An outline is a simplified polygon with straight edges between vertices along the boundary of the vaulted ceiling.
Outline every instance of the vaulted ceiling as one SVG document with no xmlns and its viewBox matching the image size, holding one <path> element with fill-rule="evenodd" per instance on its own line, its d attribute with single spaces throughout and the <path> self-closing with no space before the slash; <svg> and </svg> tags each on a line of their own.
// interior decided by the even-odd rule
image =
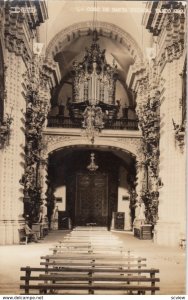
<svg viewBox="0 0 188 300">
<path fill-rule="evenodd" d="M 57 33 L 73 24 L 74 24 L 86 21 L 91 21 L 95 18 L 97 21 L 107 22 L 118 26 L 130 34 L 137 43 L 142 48 L 144 41 L 144 45 L 149 47 L 150 41 L 150 36 L 148 31 L 143 29 L 142 24 L 142 20 L 146 4 L 147 1 L 124 1 L 118 0 L 104 1 L 100 0 L 96 1 L 60 0 L 46 0 L 48 9 L 48 14 L 49 18 L 40 28 L 40 37 L 41 41 L 47 46 L 48 44 Z M 94 9 L 96 9 L 95 17 L 94 14 Z"/>
</svg>

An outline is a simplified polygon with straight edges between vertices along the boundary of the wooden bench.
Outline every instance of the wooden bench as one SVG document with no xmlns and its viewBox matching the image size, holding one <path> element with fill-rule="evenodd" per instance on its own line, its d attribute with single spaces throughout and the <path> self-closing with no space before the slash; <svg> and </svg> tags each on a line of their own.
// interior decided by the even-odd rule
<svg viewBox="0 0 188 300">
<path fill-rule="evenodd" d="M 125 251 L 119 244 L 117 247 L 117 240 L 112 238 L 109 244 L 105 244 L 109 239 L 95 239 L 92 242 L 91 239 L 79 237 L 71 239 L 71 237 L 61 242 L 53 248 L 54 254 L 41 257 L 41 268 L 20 268 L 26 274 L 20 278 L 25 282 L 19 286 L 27 294 L 61 294 L 59 295 L 97 294 L 101 295 L 106 294 L 125 294 L 129 295 L 140 294 L 154 294 L 160 289 L 155 284 L 160 281 L 155 275 L 160 271 L 157 269 L 150 269 L 146 268 L 146 259 L 141 257 L 134 257 L 130 251 Z M 109 245 L 114 248 L 110 249 Z"/>
<path fill-rule="evenodd" d="M 121 242 L 116 241 L 118 242 L 111 241 L 97 240 L 84 240 L 86 241 L 82 240 L 78 241 L 74 240 L 65 240 L 60 243 L 62 244 L 70 244 L 81 245 L 83 244 L 88 245 L 86 244 L 101 245 L 106 246 L 106 248 L 109 246 L 113 246 L 117 245 L 116 246 L 122 245 L 124 244 L 120 241 Z"/>
<path fill-rule="evenodd" d="M 92 244 L 77 246 L 79 245 L 64 244 L 62 245 L 56 245 L 55 247 L 48 249 L 53 251 L 53 254 L 70 252 L 71 251 L 73 253 L 94 253 L 105 253 L 107 252 L 106 247 L 105 247 L 101 245 L 95 246 L 90 245 Z M 121 254 L 126 250 L 122 247 L 112 246 L 108 249 L 108 253 L 117 252 Z"/>
<path fill-rule="evenodd" d="M 59 268 L 66 267 L 77 267 L 84 268 L 82 267 L 95 268 L 102 268 L 111 269 L 112 267 L 121 270 L 125 268 L 130 269 L 138 268 L 139 270 L 144 267 L 146 267 L 146 259 L 141 257 L 135 257 L 131 255 L 129 252 L 127 256 L 118 254 L 112 255 L 107 254 L 103 255 L 101 253 L 97 254 L 73 254 L 61 253 L 61 254 L 42 256 L 41 259 L 45 261 L 40 261 L 40 265 L 42 265 L 46 267 L 46 268 L 51 267 L 55 267 Z"/>
<path fill-rule="evenodd" d="M 89 234 L 79 235 L 75 234 L 73 235 L 72 233 L 68 233 L 63 237 L 66 238 L 92 238 L 90 237 L 96 238 L 100 238 L 104 237 L 105 239 L 109 238 L 118 239 L 117 237 L 110 235 L 108 235 L 104 234 L 106 235 L 100 234 L 101 235 L 97 234 L 98 235 L 94 234 L 91 234 L 87 233 Z"/>
<path fill-rule="evenodd" d="M 126 252 L 120 253 L 114 252 L 116 253 L 106 252 L 105 254 L 98 252 L 100 253 L 87 253 L 81 254 L 79 253 L 62 252 L 51 255 L 42 256 L 41 259 L 50 260 L 72 259 L 75 260 L 73 259 L 79 260 L 77 259 L 84 260 L 92 259 L 105 260 L 111 260 L 115 259 L 123 261 L 133 260 L 138 259 L 145 260 L 147 259 L 133 256 Z"/>
<path fill-rule="evenodd" d="M 154 285 L 160 280 L 154 276 L 160 271 L 157 269 L 125 269 L 107 268 L 109 269 L 101 268 L 92 269 L 88 268 L 72 268 L 68 267 L 58 268 L 35 268 L 25 267 L 20 270 L 25 272 L 25 276 L 21 276 L 21 280 L 26 281 L 19 288 L 24 290 L 26 294 L 36 294 L 36 290 L 40 294 L 59 294 L 63 295 L 70 294 L 79 294 L 80 292 L 88 294 L 94 294 L 98 293 L 101 294 L 109 292 L 114 292 L 117 294 L 144 294 L 149 293 L 153 295 L 160 289 Z M 37 275 L 32 276 L 34 271 Z"/>
<path fill-rule="evenodd" d="M 20 229 L 18 229 L 19 235 L 19 243 L 22 244 L 27 244 L 29 239 L 29 237 L 26 233 L 24 228 Z"/>
<path fill-rule="evenodd" d="M 110 264 L 109 261 L 105 262 L 106 261 L 101 262 L 93 260 L 89 260 L 91 261 L 55 261 L 47 262 L 49 261 L 43 262 L 41 262 L 40 265 L 42 265 L 46 267 L 46 268 L 50 267 L 59 268 L 64 268 L 69 267 L 73 268 L 78 267 L 82 269 L 85 268 L 94 269 L 92 270 L 100 268 L 101 270 L 106 269 L 106 270 L 110 270 L 113 268 L 117 268 L 118 270 L 122 270 L 125 268 L 131 269 L 135 269 L 136 268 L 140 270 L 141 268 L 146 267 L 146 264 L 145 264 L 141 262 L 129 262 L 124 262 L 124 263 L 120 261 L 112 261 Z"/>
<path fill-rule="evenodd" d="M 93 237 L 94 238 L 104 238 L 102 237 L 107 238 L 118 239 L 118 237 L 114 235 L 109 233 L 109 234 L 104 233 L 106 234 L 100 233 L 102 234 L 97 233 L 97 234 L 93 232 L 85 234 L 81 233 L 78 234 L 78 233 L 73 234 L 72 232 L 70 233 L 69 233 L 64 237 L 69 238 L 74 238 L 78 237 L 87 238 Z"/>
<path fill-rule="evenodd" d="M 35 238 L 34 236 L 35 234 L 37 239 L 37 232 L 33 231 L 32 233 L 28 233 L 28 235 L 23 227 L 22 229 L 18 229 L 19 235 L 19 243 L 22 244 L 27 244 L 28 242 L 35 241 Z"/>
<path fill-rule="evenodd" d="M 118 240 L 114 240 L 108 239 L 107 240 L 102 238 L 98 239 L 88 238 L 89 239 L 84 239 L 80 238 L 74 239 L 70 238 L 72 239 L 64 239 L 60 242 L 63 243 L 77 243 L 79 244 L 86 243 L 84 244 L 89 243 L 97 244 L 110 245 L 118 245 L 123 244 L 123 241 Z"/>
</svg>

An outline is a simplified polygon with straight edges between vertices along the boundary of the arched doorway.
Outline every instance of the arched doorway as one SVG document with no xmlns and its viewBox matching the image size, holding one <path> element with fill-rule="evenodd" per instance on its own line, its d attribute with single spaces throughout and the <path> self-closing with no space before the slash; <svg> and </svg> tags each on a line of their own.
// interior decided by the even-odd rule
<svg viewBox="0 0 188 300">
<path fill-rule="evenodd" d="M 47 47 L 46 56 L 49 61 L 53 60 L 58 64 L 61 75 L 61 80 L 57 86 L 52 90 L 51 109 L 48 116 L 49 142 L 49 148 L 54 147 L 55 151 L 49 155 L 49 170 L 50 194 L 49 201 L 53 207 L 54 200 L 63 202 L 57 206 L 61 206 L 71 218 L 73 225 L 84 225 L 90 222 L 100 225 L 110 226 L 112 218 L 112 213 L 116 211 L 127 211 L 127 218 L 131 219 L 131 224 L 134 217 L 134 210 L 130 200 L 133 190 L 135 190 L 135 158 L 125 152 L 118 149 L 113 150 L 108 146 L 101 148 L 102 144 L 109 144 L 110 146 L 114 144 L 114 138 L 116 134 L 114 130 L 121 130 L 120 138 L 115 141 L 118 147 L 125 143 L 122 147 L 134 152 L 134 144 L 140 144 L 140 140 L 135 139 L 135 132 L 138 131 L 137 122 L 135 96 L 125 83 L 129 68 L 134 62 L 142 60 L 142 54 L 135 42 L 129 35 L 118 27 L 111 24 L 101 22 L 96 25 L 95 36 L 90 23 L 85 22 L 66 29 L 56 35 Z M 117 68 L 116 89 L 113 89 L 113 104 L 116 108 L 116 114 L 112 115 L 109 106 L 104 109 L 104 105 L 109 98 L 107 94 L 103 102 L 103 109 L 101 106 L 101 96 L 94 103 L 97 105 L 102 109 L 104 121 L 104 129 L 113 129 L 112 140 L 110 134 L 107 132 L 97 140 L 97 138 L 90 141 L 96 145 L 94 147 L 85 145 L 67 149 L 60 149 L 50 145 L 50 141 L 54 142 L 57 138 L 64 143 L 88 144 L 85 138 L 80 138 L 76 142 L 74 128 L 79 129 L 83 128 L 83 112 L 86 110 L 80 107 L 80 103 L 88 104 L 88 93 L 94 90 L 94 95 L 103 94 L 103 88 L 89 89 L 90 84 L 86 85 L 84 97 L 75 98 L 75 83 L 74 79 L 71 75 L 75 65 L 75 61 L 80 61 L 85 54 L 86 48 L 92 46 L 94 40 L 105 55 L 105 59 L 109 66 L 113 65 Z M 97 164 L 99 165 L 98 171 L 92 174 L 87 170 L 87 166 L 91 151 L 95 151 Z M 124 139 L 122 133 L 124 129 L 129 130 L 128 138 Z M 56 136 L 50 136 L 54 128 L 56 128 Z M 74 115 L 71 109 L 74 103 Z M 60 132 L 57 133 L 57 128 L 61 128 Z M 59 178 L 57 179 L 62 182 L 56 182 L 55 178 Z M 91 85 L 92 87 L 99 86 L 95 84 Z M 80 136 L 77 130 L 76 137 Z M 114 87 L 116 83 L 109 85 Z M 125 180 L 127 187 L 121 186 L 125 184 Z M 112 194 L 114 200 L 110 200 Z M 61 190 L 60 185 L 65 187 Z M 112 190 L 114 185 L 116 191 Z M 100 146 L 96 146 L 98 142 Z M 90 101 L 89 104 L 94 102 Z"/>
<path fill-rule="evenodd" d="M 131 192 L 135 187 L 135 179 L 136 175 L 135 166 L 135 158 L 129 154 L 118 149 L 111 149 L 106 147 L 86 146 L 88 147 L 77 146 L 57 150 L 49 155 L 49 166 L 48 170 L 49 190 L 52 192 L 48 194 L 49 219 L 55 205 L 58 206 L 59 214 L 70 217 L 73 226 L 85 226 L 92 223 L 96 226 L 104 226 L 110 228 L 112 221 L 113 212 L 122 211 L 126 214 L 126 227 L 130 229 L 134 218 L 134 206 L 131 197 Z M 87 168 L 91 161 L 91 153 L 95 153 L 95 162 L 98 167 L 97 171 L 92 171 Z"/>
</svg>

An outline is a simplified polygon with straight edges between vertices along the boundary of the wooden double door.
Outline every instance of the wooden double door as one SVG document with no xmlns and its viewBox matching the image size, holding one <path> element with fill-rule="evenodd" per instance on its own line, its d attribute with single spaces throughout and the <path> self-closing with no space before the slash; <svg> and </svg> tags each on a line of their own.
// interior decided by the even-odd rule
<svg viewBox="0 0 188 300">
<path fill-rule="evenodd" d="M 108 175 L 105 173 L 95 173 L 88 172 L 84 173 L 77 173 L 76 180 L 76 188 L 75 211 L 75 224 L 78 226 L 85 226 L 88 224 L 93 223 L 97 226 L 107 226 L 108 220 Z"/>
</svg>

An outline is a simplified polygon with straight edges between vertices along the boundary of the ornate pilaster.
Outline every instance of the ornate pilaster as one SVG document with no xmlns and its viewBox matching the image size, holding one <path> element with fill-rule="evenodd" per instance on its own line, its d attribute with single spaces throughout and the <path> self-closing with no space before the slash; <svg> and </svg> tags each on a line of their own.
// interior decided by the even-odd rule
<svg viewBox="0 0 188 300">
<path fill-rule="evenodd" d="M 40 171 L 44 159 L 40 156 L 42 145 L 39 140 L 42 136 L 42 128 L 44 127 L 50 98 L 50 89 L 57 81 L 56 71 L 49 67 L 45 69 L 39 58 L 33 56 L 33 43 L 38 42 L 37 27 L 47 19 L 46 5 L 45 1 L 38 2 L 26 1 L 0 1 L 0 3 L 0 110 L 0 172 L 0 225 L 1 229 L 0 244 L 10 244 L 19 243 L 18 230 L 24 221 L 23 216 L 23 193 L 30 189 L 31 194 L 38 199 L 40 188 L 42 184 L 40 180 Z M 22 185 L 20 187 L 19 180 Z"/>
<path fill-rule="evenodd" d="M 0 239 L 0 244 L 7 244 L 18 243 L 19 239 L 18 234 L 18 229 L 22 220 L 23 206 L 21 196 L 22 196 L 22 192 L 19 186 L 19 181 L 23 168 L 23 155 L 22 157 L 23 146 L 25 141 L 23 129 L 23 115 L 21 111 L 25 111 L 25 100 L 22 94 L 23 90 L 22 81 L 23 83 L 22 73 L 26 70 L 21 57 L 9 52 L 5 48 L 5 60 L 6 64 L 5 81 L 5 87 L 6 91 L 4 96 L 3 119 L 1 129 L 3 128 L 3 136 L 7 138 L 6 141 L 3 137 L 2 149 L 0 150 L 2 158 L 0 171 L 1 175 L 0 183 L 1 187 L 0 198 L 1 207 L 0 224 L 3 234 Z"/>
<path fill-rule="evenodd" d="M 25 75 L 26 87 L 25 85 L 26 93 L 26 101 L 27 105 L 26 110 L 26 130 L 25 134 L 26 136 L 25 159 L 26 166 L 25 167 L 25 173 L 22 177 L 20 182 L 24 187 L 24 214 L 29 216 L 31 222 L 36 222 L 38 218 L 40 206 L 44 197 L 42 194 L 43 179 L 42 181 L 41 178 L 44 168 L 45 162 L 42 156 L 43 147 L 42 138 L 42 131 L 44 127 L 49 107 L 48 103 L 50 98 L 50 89 L 48 81 L 48 78 L 44 76 L 42 63 L 43 61 L 40 56 L 34 55 L 31 64 L 31 68 L 27 70 Z"/>
<path fill-rule="evenodd" d="M 155 60 L 147 62 L 149 63 L 145 66 L 141 64 L 138 68 L 132 68 L 129 72 L 128 80 L 130 87 L 134 89 L 137 94 L 137 113 L 139 122 L 139 126 L 142 133 L 142 140 L 141 153 L 143 153 L 142 159 L 137 163 L 138 184 L 137 188 L 138 202 L 136 213 L 136 218 L 140 218 L 145 219 L 146 222 L 150 224 L 156 224 L 158 216 L 158 198 L 159 194 L 157 189 L 158 187 L 159 158 L 160 118 L 160 100 L 159 81 L 160 79 L 158 73 L 159 71 Z"/>
<path fill-rule="evenodd" d="M 6 95 L 7 81 L 7 67 L 5 63 L 5 55 L 4 34 L 5 17 L 4 12 L 4 4 L 0 3 L 0 149 L 2 149 L 8 145 L 9 144 L 11 129 L 11 124 L 13 120 L 13 119 L 10 113 L 5 114 L 4 109 L 6 100 L 7 93 Z"/>
<path fill-rule="evenodd" d="M 8 146 L 10 138 L 11 132 L 11 124 L 13 120 L 12 116 L 10 115 L 12 114 L 6 114 L 6 117 L 1 121 L 0 119 L 0 149 L 2 149 L 7 146 Z"/>
<path fill-rule="evenodd" d="M 45 1 L 42 1 L 39 5 L 39 3 L 25 1 L 5 1 L 5 34 L 4 36 L 6 48 L 7 48 L 9 52 L 15 53 L 16 55 L 21 56 L 25 64 L 28 65 L 32 56 L 32 50 L 33 41 L 37 39 L 37 33 L 36 28 L 47 19 L 47 9 Z"/>
</svg>

